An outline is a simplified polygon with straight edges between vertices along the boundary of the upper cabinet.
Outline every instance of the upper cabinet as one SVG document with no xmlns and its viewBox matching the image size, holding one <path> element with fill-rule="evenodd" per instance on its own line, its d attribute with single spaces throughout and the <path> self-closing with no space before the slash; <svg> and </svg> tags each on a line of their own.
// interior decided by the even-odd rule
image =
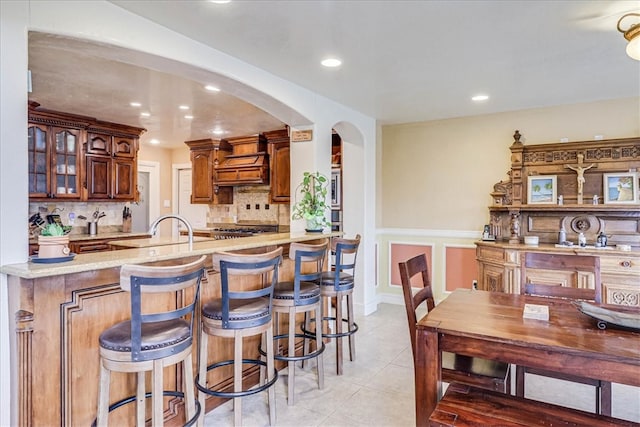
<svg viewBox="0 0 640 427">
<path fill-rule="evenodd" d="M 37 200 L 54 198 L 83 201 L 92 200 L 103 200 L 134 201 L 137 197 L 137 162 L 138 140 L 144 129 L 123 125 L 99 121 L 93 118 L 48 110 L 39 108 L 37 103 L 30 103 L 29 110 L 28 139 L 29 173 L 29 191 L 30 199 Z"/>
<path fill-rule="evenodd" d="M 231 146 L 224 141 L 209 139 L 202 139 L 200 140 L 186 141 L 185 144 L 189 147 L 191 152 L 192 172 L 192 184 L 191 203 L 196 204 L 204 203 L 207 204 L 233 204 L 233 187 L 220 187 L 215 180 L 214 167 L 226 158 L 232 151 Z"/>
<path fill-rule="evenodd" d="M 568 241 L 576 242 L 578 234 L 583 233 L 588 242 L 594 242 L 601 232 L 608 236 L 610 245 L 618 244 L 640 246 L 640 205 L 638 198 L 640 159 L 640 138 L 632 138 L 529 145 L 521 143 L 521 134 L 516 131 L 511 149 L 511 168 L 508 172 L 508 178 L 495 184 L 491 196 L 494 203 L 489 207 L 490 215 L 489 234 L 499 240 L 508 240 L 513 243 L 519 242 L 523 236 L 538 235 L 540 243 L 557 243 L 559 229 L 564 229 Z"/>
<path fill-rule="evenodd" d="M 270 203 L 290 203 L 290 140 L 287 128 L 263 133 L 268 143 L 269 164 L 270 172 Z"/>
</svg>

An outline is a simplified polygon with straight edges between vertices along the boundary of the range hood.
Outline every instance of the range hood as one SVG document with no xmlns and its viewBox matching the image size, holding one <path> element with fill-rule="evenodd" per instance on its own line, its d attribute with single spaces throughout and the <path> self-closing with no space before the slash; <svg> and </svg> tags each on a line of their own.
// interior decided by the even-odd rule
<svg viewBox="0 0 640 427">
<path fill-rule="evenodd" d="M 214 167 L 214 171 L 215 177 L 214 182 L 219 186 L 235 186 L 244 185 L 269 184 L 269 163 L 266 148 L 267 142 L 265 137 L 261 134 L 251 136 L 225 139 L 231 145 L 233 150 L 232 154 L 227 156 L 223 161 Z"/>
</svg>

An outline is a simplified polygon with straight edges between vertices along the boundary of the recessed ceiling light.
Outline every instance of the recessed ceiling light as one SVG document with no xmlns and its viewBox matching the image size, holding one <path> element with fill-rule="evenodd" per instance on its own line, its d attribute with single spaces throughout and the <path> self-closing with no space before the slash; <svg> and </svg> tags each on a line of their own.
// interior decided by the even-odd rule
<svg viewBox="0 0 640 427">
<path fill-rule="evenodd" d="M 231 0 L 208 0 L 212 3 L 217 4 L 226 4 L 231 2 Z"/>
<path fill-rule="evenodd" d="M 150 113 L 148 112 L 143 112 L 139 114 L 143 117 L 150 117 Z"/>
<path fill-rule="evenodd" d="M 212 85 L 206 85 L 205 88 L 206 90 L 215 92 L 219 92 L 220 90 L 219 88 Z"/>
<path fill-rule="evenodd" d="M 337 67 L 341 65 L 342 63 L 342 61 L 336 58 L 328 58 L 321 61 L 321 64 L 326 67 Z"/>
<path fill-rule="evenodd" d="M 141 103 L 137 102 L 132 102 L 131 101 L 130 106 L 135 107 L 140 107 L 141 105 Z"/>
<path fill-rule="evenodd" d="M 184 110 L 188 110 L 189 108 L 189 106 L 185 105 L 181 105 L 180 104 L 179 109 Z"/>
<path fill-rule="evenodd" d="M 211 130 L 211 133 L 216 135 L 220 135 L 224 134 L 224 131 L 221 129 L 213 129 L 215 130 Z"/>
<path fill-rule="evenodd" d="M 159 144 L 160 141 L 156 139 L 151 139 L 149 142 L 152 144 Z"/>
<path fill-rule="evenodd" d="M 489 99 L 489 97 L 490 96 L 481 94 L 479 95 L 473 96 L 471 99 L 474 101 L 478 102 L 480 101 L 484 101 Z"/>
<path fill-rule="evenodd" d="M 192 115 L 185 115 L 184 118 L 187 119 L 192 119 L 195 117 Z"/>
</svg>

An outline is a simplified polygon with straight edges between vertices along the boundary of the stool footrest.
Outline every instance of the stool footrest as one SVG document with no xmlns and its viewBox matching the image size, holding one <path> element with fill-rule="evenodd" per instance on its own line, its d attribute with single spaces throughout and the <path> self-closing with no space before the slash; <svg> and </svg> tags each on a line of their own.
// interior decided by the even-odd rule
<svg viewBox="0 0 640 427">
<path fill-rule="evenodd" d="M 137 401 L 137 396 L 134 395 L 120 400 L 116 402 L 109 406 L 108 411 L 109 413 L 127 404 L 132 403 Z M 201 407 L 199 401 L 195 400 L 196 411 L 195 415 L 184 424 L 184 427 L 190 427 L 196 424 L 201 412 Z M 178 397 L 184 399 L 184 393 L 176 391 L 170 391 L 164 390 L 162 394 L 165 396 L 169 396 Z M 151 398 L 153 394 L 150 392 L 145 392 L 145 399 Z M 97 423 L 97 419 L 94 419 L 93 424 L 92 422 L 91 427 L 96 427 Z"/>
<path fill-rule="evenodd" d="M 251 389 L 239 391 L 225 392 L 212 390 L 201 384 L 199 380 L 199 373 L 195 378 L 196 387 L 199 391 L 212 396 L 224 398 L 235 398 L 247 396 L 255 394 L 265 390 L 274 385 L 278 377 L 278 373 L 276 369 L 274 369 L 274 377 L 264 384 Z M 207 372 L 213 369 L 234 364 L 234 360 L 232 359 L 215 363 L 211 365 L 207 366 Z M 241 363 L 246 364 L 257 365 L 267 367 L 267 363 L 263 361 L 255 359 L 243 359 Z"/>
<path fill-rule="evenodd" d="M 323 333 L 323 338 L 333 338 L 346 337 L 352 335 L 357 332 L 359 328 L 357 324 L 353 321 L 353 328 L 347 330 L 347 331 L 340 333 Z M 323 317 L 322 320 L 325 321 L 336 321 L 336 317 Z M 306 334 L 310 334 L 315 333 L 306 329 L 302 325 L 301 330 Z M 349 324 L 349 320 L 344 318 L 343 317 L 342 322 Z M 310 320 L 311 323 L 315 322 L 315 318 Z"/>
<path fill-rule="evenodd" d="M 287 356 L 276 354 L 274 355 L 274 359 L 281 361 L 299 361 L 306 360 L 317 357 L 324 352 L 326 346 L 324 342 L 321 342 L 321 346 L 313 352 L 299 356 Z M 304 334 L 295 334 L 295 338 L 303 338 L 312 340 L 316 342 L 316 336 L 306 333 Z M 287 334 L 280 334 L 273 337 L 275 341 L 281 339 L 287 339 L 288 341 L 289 335 Z M 261 355 L 266 356 L 266 353 L 260 346 L 258 350 Z"/>
</svg>

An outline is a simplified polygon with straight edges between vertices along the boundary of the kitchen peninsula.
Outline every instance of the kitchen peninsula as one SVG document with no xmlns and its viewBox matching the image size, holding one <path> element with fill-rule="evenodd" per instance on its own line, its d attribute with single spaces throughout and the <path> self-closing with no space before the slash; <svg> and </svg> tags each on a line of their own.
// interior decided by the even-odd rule
<svg viewBox="0 0 640 427">
<path fill-rule="evenodd" d="M 157 266 L 188 262 L 196 257 L 217 252 L 283 246 L 286 254 L 289 243 L 342 235 L 341 231 L 329 234 L 293 233 L 272 233 L 227 240 L 194 241 L 192 251 L 186 243 L 145 247 L 77 255 L 73 261 L 56 264 L 21 263 L 2 266 L 1 272 L 8 275 L 9 308 L 12 336 L 12 391 L 17 394 L 19 425 L 90 425 L 96 415 L 99 371 L 98 336 L 106 328 L 129 317 L 129 295 L 120 290 L 119 281 L 120 267 L 125 264 L 153 263 Z M 114 377 L 111 386 L 111 401 L 135 394 L 133 382 L 123 375 Z M 206 300 L 219 295 L 219 275 L 212 271 L 209 258 L 207 278 L 202 282 L 201 299 Z M 232 356 L 233 346 L 221 339 L 217 339 L 214 345 L 210 345 L 209 361 L 220 360 Z M 128 405 L 113 412 L 111 419 L 114 425 L 127 425 L 129 420 L 134 418 L 135 405 Z M 175 382 L 181 383 L 179 369 L 174 366 L 165 370 L 165 389 L 175 389 Z M 229 386 L 232 373 L 227 371 L 209 377 L 210 385 Z M 293 264 L 285 255 L 280 271 L 280 277 L 285 279 L 293 277 Z M 182 404 L 177 401 L 169 401 L 165 409 L 165 418 L 170 419 L 180 412 Z M 258 341 L 246 345 L 251 357 L 256 356 Z M 257 379 L 257 373 L 247 369 L 244 376 L 250 381 Z M 169 300 L 153 300 L 149 304 L 162 306 L 173 303 Z M 207 402 L 208 409 L 222 402 L 212 399 Z M 242 286 L 253 286 L 243 282 Z"/>
</svg>

